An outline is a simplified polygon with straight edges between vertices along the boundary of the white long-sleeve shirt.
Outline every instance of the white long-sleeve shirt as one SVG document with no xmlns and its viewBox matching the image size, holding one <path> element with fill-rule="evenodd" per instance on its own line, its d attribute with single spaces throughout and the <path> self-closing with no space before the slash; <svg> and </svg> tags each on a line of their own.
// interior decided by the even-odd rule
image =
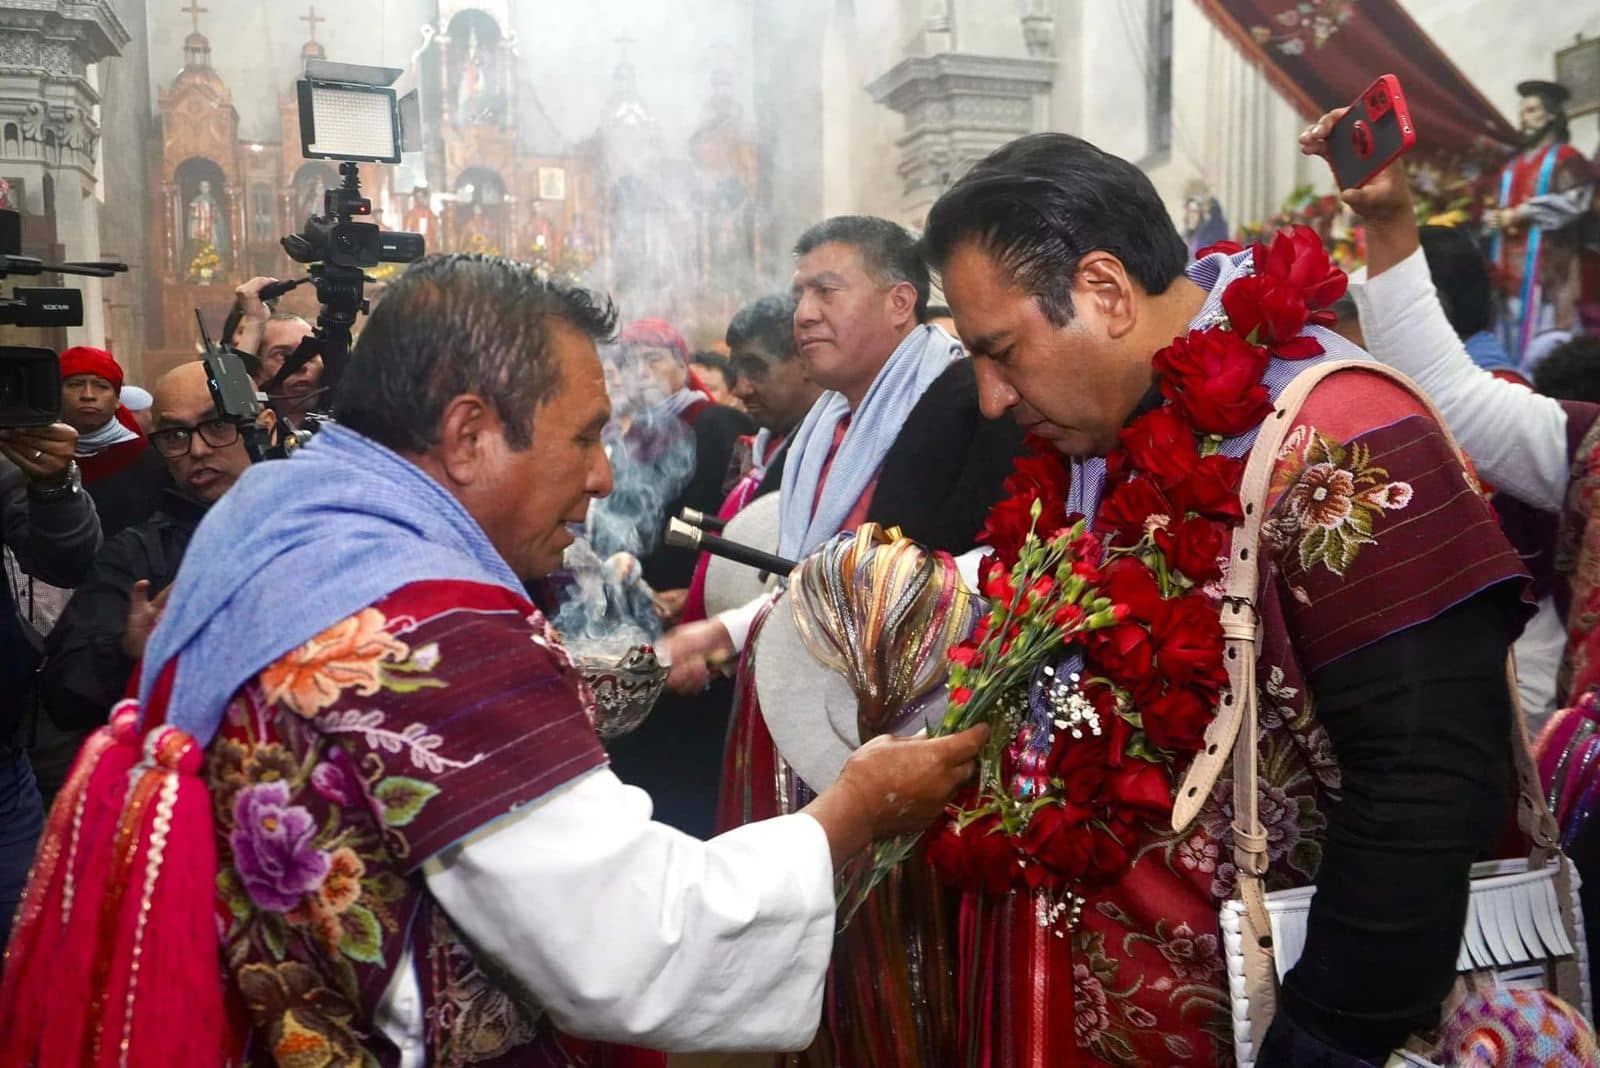
<svg viewBox="0 0 1600 1068">
<path fill-rule="evenodd" d="M 677 1051 L 704 1049 L 795 1050 L 809 1043 L 820 1021 L 822 989 L 834 935 L 833 871 L 829 844 L 819 823 L 801 813 L 749 825 L 703 842 L 652 820 L 649 796 L 599 767 L 433 857 L 422 868 L 429 890 L 477 952 L 489 954 L 530 992 L 560 1027 L 576 1035 Z M 421 992 L 413 962 L 404 961 L 378 1007 L 377 1020 L 408 1066 L 425 1064 Z"/>
<path fill-rule="evenodd" d="M 1436 295 L 1424 253 L 1420 248 L 1395 267 L 1371 278 L 1354 292 L 1367 345 L 1373 357 L 1409 376 L 1434 400 L 1459 443 L 1483 477 L 1496 488 L 1539 510 L 1556 511 L 1564 505 L 1569 477 L 1566 412 L 1557 401 L 1478 368 L 1450 324 Z M 1520 703 L 1534 730 L 1555 709 L 1557 688 L 1556 679 L 1565 648 L 1566 630 L 1551 598 L 1546 597 L 1514 646 Z"/>
<path fill-rule="evenodd" d="M 1368 280 L 1355 294 L 1368 349 L 1374 357 L 1411 377 L 1438 405 L 1457 439 L 1482 476 L 1497 488 L 1540 510 L 1553 511 L 1562 508 L 1569 479 L 1566 414 L 1558 402 L 1482 370 L 1471 359 L 1447 319 L 1432 284 L 1424 253 L 1420 248 L 1400 264 Z"/>
</svg>

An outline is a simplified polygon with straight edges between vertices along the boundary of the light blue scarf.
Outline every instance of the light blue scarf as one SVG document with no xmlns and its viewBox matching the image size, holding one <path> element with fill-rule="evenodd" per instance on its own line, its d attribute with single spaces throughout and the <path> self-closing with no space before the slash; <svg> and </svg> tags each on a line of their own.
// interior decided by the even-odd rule
<svg viewBox="0 0 1600 1068">
<path fill-rule="evenodd" d="M 426 580 L 455 580 L 497 585 L 524 596 L 520 582 L 475 521 L 439 483 L 400 455 L 344 427 L 329 425 L 291 459 L 254 465 L 206 515 L 189 545 L 163 617 L 150 639 L 138 688 L 145 707 L 166 663 L 177 661 L 166 721 L 206 744 L 216 733 L 231 695 L 273 661 L 343 619 L 408 584 Z"/>
<path fill-rule="evenodd" d="M 780 501 L 780 555 L 792 560 L 804 557 L 839 532 L 859 498 L 879 472 L 886 455 L 922 394 L 962 353 L 961 345 L 938 327 L 924 324 L 913 329 L 894 350 L 855 412 L 827 474 L 827 489 L 819 501 L 817 491 L 839 423 L 852 414 L 844 395 L 832 390 L 819 397 L 796 432 L 784 467 Z"/>
</svg>

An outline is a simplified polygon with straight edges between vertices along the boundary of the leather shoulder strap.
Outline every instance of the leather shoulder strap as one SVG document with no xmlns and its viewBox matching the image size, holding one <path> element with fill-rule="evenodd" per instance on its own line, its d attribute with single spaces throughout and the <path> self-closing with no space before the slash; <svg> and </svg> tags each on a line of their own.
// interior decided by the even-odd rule
<svg viewBox="0 0 1600 1068">
<path fill-rule="evenodd" d="M 1434 420 L 1465 468 L 1466 461 L 1445 419 L 1431 400 L 1406 376 L 1373 360 L 1334 360 L 1308 367 L 1284 390 L 1262 427 L 1249 455 L 1240 488 L 1245 520 L 1233 533 L 1221 612 L 1225 665 L 1230 680 L 1204 738 L 1205 747 L 1190 766 L 1174 804 L 1173 831 L 1187 827 L 1201 810 L 1231 750 L 1235 764 L 1234 803 L 1235 862 L 1243 873 L 1260 875 L 1266 871 L 1268 841 L 1259 821 L 1256 661 L 1259 638 L 1256 604 L 1259 570 L 1258 549 L 1272 473 L 1285 440 L 1304 401 L 1321 381 L 1342 370 L 1360 370 L 1388 378 L 1409 393 Z M 1531 863 L 1542 864 L 1557 848 L 1560 831 L 1543 795 L 1515 685 L 1514 664 L 1507 656 L 1513 712 L 1511 742 L 1518 779 L 1518 823 L 1532 844 Z M 1242 730 L 1245 744 L 1235 744 Z"/>
</svg>

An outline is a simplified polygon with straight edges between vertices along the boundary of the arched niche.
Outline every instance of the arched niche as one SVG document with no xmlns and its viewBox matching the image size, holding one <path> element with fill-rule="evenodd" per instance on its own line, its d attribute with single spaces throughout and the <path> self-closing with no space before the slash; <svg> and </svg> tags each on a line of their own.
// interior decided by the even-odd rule
<svg viewBox="0 0 1600 1068">
<path fill-rule="evenodd" d="M 489 167 L 470 167 L 461 172 L 454 186 L 453 226 L 455 238 L 454 243 L 457 250 L 506 253 L 506 226 L 508 219 L 507 186 L 501 176 Z"/>
<path fill-rule="evenodd" d="M 178 193 L 177 216 L 174 229 L 180 238 L 182 272 L 192 276 L 204 276 L 208 282 L 212 273 L 222 270 L 232 243 L 228 225 L 231 216 L 227 186 L 223 170 L 216 161 L 202 157 L 190 157 L 176 167 L 173 178 Z"/>
<path fill-rule="evenodd" d="M 445 83 L 446 111 L 453 123 L 459 126 L 480 124 L 499 125 L 506 115 L 504 56 L 502 46 L 505 36 L 494 18 L 479 9 L 467 9 L 459 12 L 448 22 Z"/>
<path fill-rule="evenodd" d="M 297 168 L 291 180 L 289 196 L 290 225 L 297 229 L 303 227 L 308 217 L 322 214 L 325 190 L 338 186 L 340 178 L 333 166 L 323 161 L 307 161 Z"/>
</svg>

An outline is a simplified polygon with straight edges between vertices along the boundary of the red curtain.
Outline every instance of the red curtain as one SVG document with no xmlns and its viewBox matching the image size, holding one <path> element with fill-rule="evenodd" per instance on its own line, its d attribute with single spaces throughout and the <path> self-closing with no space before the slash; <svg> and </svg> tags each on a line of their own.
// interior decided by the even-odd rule
<svg viewBox="0 0 1600 1068">
<path fill-rule="evenodd" d="M 1353 101 L 1379 74 L 1398 76 L 1417 129 L 1417 151 L 1430 155 L 1455 156 L 1494 145 L 1507 150 L 1517 143 L 1516 131 L 1395 0 L 1199 0 L 1204 11 L 1273 82 L 1308 120 Z M 1507 79 L 1522 72 L 1505 71 Z"/>
</svg>

